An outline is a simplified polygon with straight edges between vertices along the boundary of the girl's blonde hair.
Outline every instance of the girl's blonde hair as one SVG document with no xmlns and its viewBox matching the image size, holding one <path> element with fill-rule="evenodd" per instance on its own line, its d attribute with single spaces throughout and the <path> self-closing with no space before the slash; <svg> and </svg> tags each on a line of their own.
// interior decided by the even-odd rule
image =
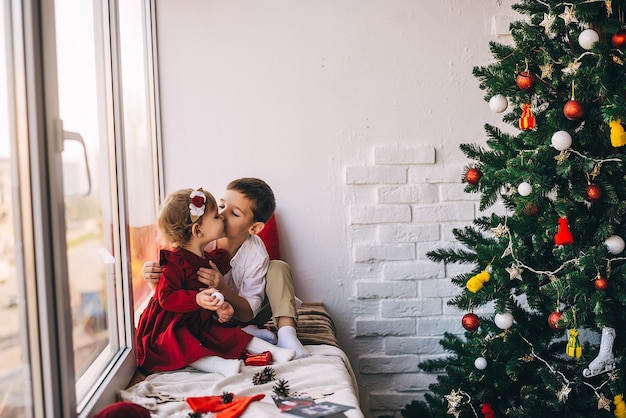
<svg viewBox="0 0 626 418">
<path fill-rule="evenodd" d="M 159 238 L 173 248 L 180 247 L 188 243 L 192 236 L 192 224 L 201 222 L 202 215 L 194 222 L 192 221 L 189 206 L 191 202 L 191 194 L 194 190 L 190 188 L 186 188 L 174 192 L 168 195 L 161 207 L 157 221 L 157 225 L 159 232 Z M 204 214 L 211 213 L 216 210 L 217 204 L 215 199 L 212 194 L 200 188 L 198 191 L 202 192 L 206 198 Z"/>
</svg>

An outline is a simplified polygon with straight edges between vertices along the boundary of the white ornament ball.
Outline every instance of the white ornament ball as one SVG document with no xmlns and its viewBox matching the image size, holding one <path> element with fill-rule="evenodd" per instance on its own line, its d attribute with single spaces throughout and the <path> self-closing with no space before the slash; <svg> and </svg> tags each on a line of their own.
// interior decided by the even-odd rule
<svg viewBox="0 0 626 418">
<path fill-rule="evenodd" d="M 499 313 L 495 315 L 494 321 L 497 327 L 504 330 L 510 328 L 513 324 L 513 317 L 511 313 L 509 312 L 505 312 L 503 313 Z"/>
<path fill-rule="evenodd" d="M 562 151 L 566 150 L 570 147 L 572 143 L 572 139 L 571 135 L 567 132 L 562 130 L 554 133 L 551 139 L 551 143 L 553 147 L 557 150 Z"/>
<path fill-rule="evenodd" d="M 623 238 L 617 235 L 611 235 L 605 240 L 605 244 L 611 254 L 615 255 L 619 254 L 623 252 L 626 246 L 625 242 L 624 242 Z"/>
<path fill-rule="evenodd" d="M 217 304 L 219 305 L 223 304 L 225 300 L 224 296 L 221 292 L 217 291 L 211 294 L 217 299 L 219 303 Z"/>
<path fill-rule="evenodd" d="M 597 32 L 591 29 L 587 29 L 582 31 L 578 39 L 579 45 L 586 50 L 591 50 L 595 42 L 599 41 L 599 36 Z"/>
<path fill-rule="evenodd" d="M 492 111 L 496 113 L 501 113 L 505 111 L 507 109 L 508 105 L 508 101 L 506 97 L 500 94 L 495 94 L 489 101 L 489 106 Z"/>
<path fill-rule="evenodd" d="M 477 357 L 474 362 L 474 366 L 479 370 L 484 370 L 487 366 L 487 360 L 483 357 Z"/>
<path fill-rule="evenodd" d="M 532 187 L 530 183 L 526 182 L 523 182 L 518 185 L 518 193 L 522 196 L 526 196 L 530 195 L 532 191 Z"/>
</svg>

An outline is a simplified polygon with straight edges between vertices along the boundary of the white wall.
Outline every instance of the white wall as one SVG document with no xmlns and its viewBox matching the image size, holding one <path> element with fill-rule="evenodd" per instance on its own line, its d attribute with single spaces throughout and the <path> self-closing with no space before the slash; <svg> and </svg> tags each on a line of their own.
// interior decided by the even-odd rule
<svg viewBox="0 0 626 418">
<path fill-rule="evenodd" d="M 416 363 L 440 352 L 436 343 L 445 329 L 459 330 L 459 315 L 444 304 L 455 291 L 446 279 L 455 273 L 429 262 L 423 254 L 431 248 L 449 245 L 451 228 L 468 222 L 477 210 L 475 196 L 463 196 L 461 181 L 466 160 L 458 148 L 459 143 L 484 142 L 483 123 L 497 123 L 499 116 L 489 111 L 471 67 L 491 62 L 488 41 L 508 41 L 494 32 L 505 32 L 512 14 L 508 0 L 420 0 L 269 0 L 265 1 L 157 0 L 158 46 L 166 192 L 182 187 L 205 187 L 218 197 L 229 180 L 245 176 L 263 177 L 276 192 L 283 256 L 294 268 L 297 296 L 308 302 L 323 302 L 336 321 L 339 337 L 357 373 L 364 412 L 373 416 L 394 411 L 421 395 L 433 378 L 419 373 Z M 492 30 L 494 18 L 500 29 Z"/>
</svg>

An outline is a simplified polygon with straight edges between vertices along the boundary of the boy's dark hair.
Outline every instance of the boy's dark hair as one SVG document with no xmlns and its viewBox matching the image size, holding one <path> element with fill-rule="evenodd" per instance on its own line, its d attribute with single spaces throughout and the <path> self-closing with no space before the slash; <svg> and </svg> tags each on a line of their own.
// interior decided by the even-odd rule
<svg viewBox="0 0 626 418">
<path fill-rule="evenodd" d="M 257 178 L 242 178 L 231 181 L 226 188 L 228 190 L 235 190 L 240 192 L 245 196 L 252 201 L 252 209 L 255 222 L 261 222 L 266 223 L 275 211 L 276 206 L 275 197 L 273 192 L 269 185 L 262 180 Z"/>
</svg>

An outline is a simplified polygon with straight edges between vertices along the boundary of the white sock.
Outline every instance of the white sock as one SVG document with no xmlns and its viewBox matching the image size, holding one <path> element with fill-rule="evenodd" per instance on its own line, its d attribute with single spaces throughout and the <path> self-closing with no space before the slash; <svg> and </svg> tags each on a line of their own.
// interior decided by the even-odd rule
<svg viewBox="0 0 626 418">
<path fill-rule="evenodd" d="M 264 328 L 260 328 L 255 325 L 249 325 L 241 329 L 245 332 L 251 335 L 262 339 L 272 344 L 277 344 L 277 338 L 275 334 L 271 330 Z"/>
<path fill-rule="evenodd" d="M 240 373 L 241 362 L 240 360 L 230 359 L 225 359 L 218 356 L 206 356 L 188 365 L 190 366 L 204 372 L 211 373 L 218 373 L 223 375 L 226 377 Z"/>
<path fill-rule="evenodd" d="M 273 362 L 278 363 L 283 363 L 287 362 L 291 360 L 295 357 L 296 353 L 294 350 L 286 348 L 280 348 L 267 342 L 264 340 L 254 336 L 246 347 L 247 350 L 252 354 L 258 354 L 262 353 L 266 351 L 270 351 L 272 355 Z"/>
<path fill-rule="evenodd" d="M 311 355 L 311 354 L 302 344 L 297 337 L 296 329 L 291 326 L 284 326 L 278 329 L 278 340 L 277 344 L 279 347 L 291 349 L 296 352 L 296 359 L 307 357 Z"/>
</svg>

